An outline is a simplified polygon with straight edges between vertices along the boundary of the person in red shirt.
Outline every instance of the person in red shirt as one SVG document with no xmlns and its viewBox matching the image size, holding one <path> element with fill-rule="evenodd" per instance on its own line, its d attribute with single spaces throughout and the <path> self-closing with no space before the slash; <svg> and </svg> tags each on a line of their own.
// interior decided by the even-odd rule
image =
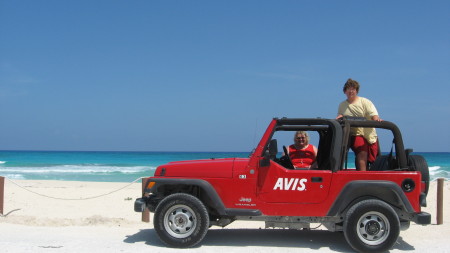
<svg viewBox="0 0 450 253">
<path fill-rule="evenodd" d="M 303 131 L 297 131 L 294 136 L 294 144 L 289 146 L 288 151 L 290 157 L 295 168 L 316 168 L 317 166 L 316 160 L 317 154 L 317 147 L 309 143 L 309 136 L 307 132 Z"/>
</svg>

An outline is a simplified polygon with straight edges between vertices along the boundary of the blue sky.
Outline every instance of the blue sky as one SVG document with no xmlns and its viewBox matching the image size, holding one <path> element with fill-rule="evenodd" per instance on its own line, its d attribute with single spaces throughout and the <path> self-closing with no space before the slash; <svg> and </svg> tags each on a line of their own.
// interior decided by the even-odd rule
<svg viewBox="0 0 450 253">
<path fill-rule="evenodd" d="M 402 130 L 406 145 L 417 151 L 450 151 L 450 1 L 196 1 L 72 1 L 0 0 L 0 150 L 108 150 L 131 151 L 251 151 L 272 117 L 312 117 L 335 118 L 339 103 L 345 99 L 341 89 L 348 77 L 361 83 L 360 95 L 373 101 L 383 119 L 397 123 Z"/>
</svg>

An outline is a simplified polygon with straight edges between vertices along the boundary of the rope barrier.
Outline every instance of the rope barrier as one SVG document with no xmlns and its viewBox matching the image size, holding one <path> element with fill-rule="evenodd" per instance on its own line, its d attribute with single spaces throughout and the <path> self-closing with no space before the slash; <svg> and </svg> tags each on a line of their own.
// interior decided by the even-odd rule
<svg viewBox="0 0 450 253">
<path fill-rule="evenodd" d="M 3 215 L 4 214 L 0 214 L 0 217 L 5 217 L 12 213 L 13 212 L 21 210 L 22 209 L 16 209 L 12 210 L 7 213 Z"/>
<path fill-rule="evenodd" d="M 88 200 L 103 197 L 119 191 L 124 189 L 128 187 L 139 180 L 143 179 L 141 177 L 136 179 L 130 183 L 118 189 L 112 191 L 108 193 L 94 196 L 83 198 L 62 198 L 50 196 L 33 191 L 22 186 L 10 179 L 6 177 L 5 177 L 7 180 L 20 188 L 21 188 L 29 192 L 43 197 L 59 200 Z"/>
</svg>

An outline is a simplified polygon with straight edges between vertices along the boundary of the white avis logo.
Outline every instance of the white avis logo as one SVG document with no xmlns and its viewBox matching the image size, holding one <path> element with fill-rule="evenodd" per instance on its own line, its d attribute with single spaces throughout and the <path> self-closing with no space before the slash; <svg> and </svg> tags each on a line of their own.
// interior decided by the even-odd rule
<svg viewBox="0 0 450 253">
<path fill-rule="evenodd" d="M 307 181 L 306 177 L 301 179 L 297 178 L 278 178 L 278 179 L 273 189 L 274 190 L 295 190 L 302 191 L 306 190 L 306 186 L 305 184 Z"/>
</svg>

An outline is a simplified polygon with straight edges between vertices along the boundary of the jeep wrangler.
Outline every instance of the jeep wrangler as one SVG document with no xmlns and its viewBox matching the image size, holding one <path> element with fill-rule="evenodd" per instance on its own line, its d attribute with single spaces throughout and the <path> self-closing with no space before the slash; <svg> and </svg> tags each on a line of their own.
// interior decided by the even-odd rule
<svg viewBox="0 0 450 253">
<path fill-rule="evenodd" d="M 201 242 L 212 225 L 224 227 L 237 220 L 264 221 L 266 228 L 310 229 L 310 223 L 320 223 L 330 231 L 342 231 L 349 245 L 358 252 L 378 252 L 390 249 L 396 241 L 401 230 L 408 229 L 411 221 L 423 225 L 431 224 L 431 215 L 420 210 L 425 206 L 429 183 L 429 174 L 427 162 L 422 156 L 411 155 L 412 149 L 405 150 L 400 130 L 393 122 L 383 121 L 379 122 L 357 118 L 330 119 L 286 118 L 274 118 L 270 123 L 261 140 L 248 158 L 230 158 L 173 162 L 157 167 L 153 177 L 146 178 L 141 198 L 136 199 L 134 208 L 136 212 L 142 212 L 146 209 L 154 213 L 153 221 L 155 230 L 160 240 L 169 246 L 178 248 L 191 247 Z M 350 129 L 353 127 L 366 127 L 375 128 L 389 139 L 385 143 L 388 151 L 377 157 L 374 163 L 368 165 L 368 171 L 359 171 L 349 167 L 349 157 L 354 154 L 349 149 Z M 317 169 L 295 169 L 283 145 L 284 153 L 279 153 L 277 137 L 292 136 L 300 130 L 312 133 L 317 142 L 318 150 L 316 159 Z M 292 143 L 292 139 L 287 139 L 286 145 Z"/>
</svg>

